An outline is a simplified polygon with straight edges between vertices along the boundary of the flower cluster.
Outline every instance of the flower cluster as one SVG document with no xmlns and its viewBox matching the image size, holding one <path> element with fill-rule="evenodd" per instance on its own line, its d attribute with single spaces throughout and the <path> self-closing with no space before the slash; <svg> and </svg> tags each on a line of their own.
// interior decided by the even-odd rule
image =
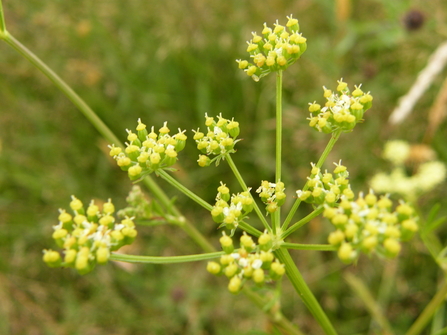
<svg viewBox="0 0 447 335">
<path fill-rule="evenodd" d="M 297 195 L 299 199 L 308 203 L 319 205 L 324 204 L 331 207 L 335 206 L 338 201 L 342 198 L 349 200 L 354 199 L 354 194 L 350 187 L 349 180 L 349 173 L 346 167 L 340 163 L 334 163 L 336 167 L 331 174 L 326 170 L 323 174 L 321 170 L 312 163 L 311 175 L 308 177 L 307 188 L 306 190 L 300 190 L 296 191 Z"/>
<path fill-rule="evenodd" d="M 351 94 L 346 83 L 341 80 L 338 80 L 337 93 L 323 87 L 324 91 L 324 96 L 327 101 L 323 108 L 315 102 L 309 103 L 310 119 L 309 125 L 321 132 L 330 133 L 339 130 L 346 132 L 351 131 L 359 121 L 361 122 L 364 114 L 372 105 L 373 98 L 369 93 L 365 93 L 361 90 L 360 86 L 356 86 L 354 91 Z"/>
<path fill-rule="evenodd" d="M 285 203 L 286 195 L 284 192 L 285 190 L 283 182 L 279 181 L 275 184 L 267 181 L 262 181 L 260 187 L 256 191 L 264 204 L 266 204 L 266 209 L 268 213 L 273 213 L 281 206 Z"/>
<path fill-rule="evenodd" d="M 265 232 L 259 237 L 257 245 L 252 238 L 244 233 L 240 239 L 240 249 L 235 252 L 232 238 L 224 234 L 220 239 L 221 246 L 226 254 L 220 257 L 220 262 L 211 261 L 207 265 L 207 270 L 211 273 L 217 275 L 223 274 L 229 278 L 228 288 L 230 292 L 235 293 L 239 292 L 240 290 L 247 281 L 252 280 L 256 285 L 261 286 L 266 282 L 279 279 L 284 275 L 285 271 L 284 265 L 277 260 L 271 250 L 272 244 L 272 237 Z"/>
<path fill-rule="evenodd" d="M 172 166 L 176 162 L 178 153 L 184 149 L 187 136 L 179 129 L 178 133 L 172 136 L 169 135 L 170 131 L 167 125 L 167 121 L 159 130 L 159 135 L 154 131 L 154 127 L 151 128 L 150 134 L 139 118 L 136 129 L 137 133 L 127 130 L 128 135 L 127 138 L 126 147 L 123 151 L 120 147 L 110 146 L 110 155 L 116 160 L 117 164 L 122 170 L 127 171 L 130 179 L 135 180 L 142 178 L 145 175 L 157 170 Z"/>
<path fill-rule="evenodd" d="M 307 47 L 306 40 L 299 32 L 299 27 L 298 20 L 293 18 L 291 14 L 285 27 L 276 22 L 273 29 L 269 27 L 264 23 L 264 27 L 261 37 L 254 32 L 252 32 L 253 37 L 248 43 L 247 51 L 252 59 L 250 62 L 246 60 L 237 60 L 240 69 L 242 69 L 256 81 L 272 72 L 284 70 L 295 62 L 305 51 Z"/>
<path fill-rule="evenodd" d="M 60 210 L 59 220 L 59 224 L 54 226 L 53 238 L 59 247 L 63 248 L 64 257 L 63 260 L 59 252 L 51 250 L 44 250 L 43 261 L 52 267 L 73 267 L 81 274 L 85 274 L 93 270 L 96 264 L 103 264 L 107 263 L 111 251 L 117 250 L 124 245 L 132 244 L 137 234 L 134 223 L 131 218 L 126 218 L 119 222 L 115 222 L 114 214 L 115 208 L 110 199 L 103 205 L 102 212 L 92 199 L 86 211 L 80 200 L 73 196 L 69 207 L 74 211 L 74 216 L 68 213 L 64 210 Z"/>
<path fill-rule="evenodd" d="M 228 187 L 221 182 L 221 184 L 218 188 L 218 193 L 216 197 L 216 202 L 211 211 L 211 214 L 214 221 L 221 224 L 218 228 L 224 226 L 228 229 L 232 230 L 236 229 L 239 223 L 245 218 L 247 214 L 253 210 L 253 199 L 250 194 L 249 191 L 230 195 L 230 191 Z"/>
<path fill-rule="evenodd" d="M 239 123 L 236 121 L 223 118 L 220 113 L 217 117 L 217 121 L 212 117 L 205 114 L 205 124 L 207 127 L 207 133 L 200 132 L 200 129 L 192 131 L 195 133 L 193 139 L 196 141 L 197 147 L 204 155 L 199 155 L 198 164 L 202 167 L 209 166 L 213 160 L 208 157 L 215 154 L 217 162 L 218 163 L 223 155 L 234 151 L 234 146 L 239 140 L 236 139 L 240 132 Z"/>
<path fill-rule="evenodd" d="M 383 154 L 384 158 L 393 164 L 393 169 L 389 174 L 381 172 L 372 177 L 370 185 L 376 192 L 398 194 L 410 201 L 417 199 L 421 195 L 430 191 L 444 181 L 446 177 L 446 167 L 442 162 L 434 160 L 435 154 L 430 151 L 427 157 L 429 161 L 421 162 L 415 173 L 411 175 L 408 174 L 405 164 L 410 157 L 411 151 L 411 147 L 407 142 L 398 140 L 386 142 Z"/>
<path fill-rule="evenodd" d="M 341 260 L 347 263 L 354 262 L 362 251 L 368 255 L 375 252 L 386 257 L 391 258 L 395 257 L 400 252 L 401 248 L 400 242 L 409 240 L 418 229 L 417 220 L 414 209 L 409 204 L 402 202 L 393 210 L 393 203 L 388 197 L 384 196 L 379 198 L 371 191 L 366 196 L 360 195 L 357 200 L 353 201 L 342 199 L 338 207 L 334 207 L 326 206 L 323 216 L 329 219 L 337 229 L 329 235 L 328 242 L 333 245 L 338 247 L 338 255 Z"/>
</svg>

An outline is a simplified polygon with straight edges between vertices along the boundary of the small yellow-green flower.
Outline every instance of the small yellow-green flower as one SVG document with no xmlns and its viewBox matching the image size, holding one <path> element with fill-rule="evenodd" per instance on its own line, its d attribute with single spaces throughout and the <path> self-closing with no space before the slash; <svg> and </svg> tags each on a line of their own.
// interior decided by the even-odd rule
<svg viewBox="0 0 447 335">
<path fill-rule="evenodd" d="M 237 60 L 238 67 L 244 71 L 256 81 L 272 72 L 284 70 L 298 60 L 307 48 L 306 38 L 299 32 L 299 26 L 298 21 L 291 14 L 285 27 L 276 22 L 273 29 L 269 27 L 264 22 L 264 28 L 261 36 L 254 32 L 252 33 L 253 37 L 250 41 L 247 41 L 247 51 L 251 60 Z"/>
<path fill-rule="evenodd" d="M 342 79 L 338 81 L 336 92 L 332 92 L 323 86 L 324 93 L 323 95 L 327 101 L 323 107 L 315 102 L 309 104 L 310 117 L 308 118 L 310 126 L 321 132 L 330 133 L 340 130 L 347 132 L 352 131 L 356 124 L 363 121 L 363 115 L 372 105 L 373 98 L 369 93 L 365 93 L 361 90 L 360 86 L 356 86 L 354 91 L 351 94 L 346 83 Z"/>
<path fill-rule="evenodd" d="M 263 203 L 267 205 L 266 209 L 268 213 L 273 213 L 281 206 L 285 203 L 286 195 L 284 192 L 285 190 L 284 183 L 280 181 L 276 183 L 272 183 L 267 181 L 262 181 L 260 187 L 256 191 L 263 202 Z"/>
<path fill-rule="evenodd" d="M 216 121 L 214 117 L 210 117 L 205 113 L 205 124 L 207 128 L 206 133 L 199 130 L 201 129 L 194 130 L 194 139 L 197 145 L 198 150 L 202 151 L 202 155 L 199 155 L 198 164 L 202 167 L 209 166 L 212 161 L 216 160 L 216 165 L 219 163 L 220 159 L 226 154 L 234 152 L 234 146 L 240 140 L 236 139 L 240 132 L 239 123 L 233 119 L 230 120 L 225 118 L 220 114 L 217 117 Z M 212 160 L 208 156 L 218 156 Z"/>
<path fill-rule="evenodd" d="M 338 207 L 331 207 L 327 204 L 323 204 L 326 208 L 323 214 L 337 229 L 329 235 L 328 240 L 330 244 L 338 247 L 338 256 L 343 262 L 350 263 L 356 260 L 361 253 L 370 254 L 375 253 L 390 258 L 397 256 L 401 249 L 401 242 L 411 239 L 418 229 L 417 220 L 413 207 L 406 203 L 402 202 L 393 210 L 391 200 L 385 196 L 378 198 L 372 190 L 365 197 L 362 193 L 356 200 L 348 200 L 343 197 Z"/>
<path fill-rule="evenodd" d="M 254 241 L 253 238 L 245 233 L 240 237 L 240 249 L 234 250 L 232 237 L 228 236 L 224 233 L 220 240 L 222 247 L 226 254 L 220 257 L 220 263 L 213 261 L 207 263 L 207 271 L 215 275 L 225 275 L 229 280 L 228 288 L 231 293 L 238 293 L 245 283 L 251 280 L 258 286 L 262 286 L 267 282 L 274 280 L 279 280 L 285 273 L 285 267 L 275 257 L 271 249 L 266 246 L 271 245 L 271 237 L 265 232 L 259 239 L 257 245 Z"/>
<path fill-rule="evenodd" d="M 216 197 L 216 202 L 211 211 L 211 214 L 214 221 L 221 224 L 219 227 L 225 227 L 228 229 L 233 230 L 237 228 L 239 224 L 247 215 L 247 214 L 253 210 L 253 199 L 249 193 L 250 189 L 246 192 L 237 193 L 230 196 L 230 190 L 221 181 L 221 186 L 218 187 L 218 193 Z"/>
<path fill-rule="evenodd" d="M 176 135 L 169 135 L 170 131 L 166 121 L 156 134 L 154 126 L 149 133 L 144 125 L 139 118 L 135 133 L 130 130 L 126 130 L 128 134 L 127 138 L 126 147 L 124 150 L 113 145 L 109 146 L 110 150 L 110 155 L 116 160 L 117 164 L 122 170 L 127 171 L 131 180 L 139 180 L 145 175 L 152 173 L 154 171 L 172 166 L 177 160 L 177 153 L 184 149 L 187 137 L 181 129 Z"/>
<path fill-rule="evenodd" d="M 53 226 L 54 231 L 52 236 L 58 246 L 60 246 L 63 250 L 64 257 L 62 258 L 59 252 L 51 250 L 44 250 L 43 261 L 52 267 L 73 267 L 81 274 L 85 274 L 93 270 L 96 264 L 106 264 L 110 256 L 110 252 L 117 250 L 124 245 L 131 244 L 134 240 L 137 234 L 134 223 L 132 218 L 126 218 L 120 222 L 116 222 L 115 218 L 112 215 L 116 209 L 110 199 L 103 206 L 101 211 L 92 199 L 86 211 L 80 200 L 72 196 L 72 200 L 70 206 L 73 211 L 73 216 L 69 214 L 64 210 L 60 210 L 58 225 Z"/>
</svg>

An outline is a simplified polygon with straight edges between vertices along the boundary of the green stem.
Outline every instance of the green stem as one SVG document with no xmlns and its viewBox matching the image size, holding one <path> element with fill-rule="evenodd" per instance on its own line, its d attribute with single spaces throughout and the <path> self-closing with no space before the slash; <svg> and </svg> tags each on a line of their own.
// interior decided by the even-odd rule
<svg viewBox="0 0 447 335">
<path fill-rule="evenodd" d="M 45 75 L 58 88 L 64 93 L 67 97 L 84 115 L 90 122 L 107 141 L 123 147 L 123 145 L 114 134 L 102 121 L 88 105 L 54 72 L 34 54 L 11 35 L 7 33 L 4 38 L 5 42 L 9 45 L 24 57 Z"/>
<path fill-rule="evenodd" d="M 285 334 L 294 335 L 305 335 L 280 312 L 282 311 L 276 311 L 276 309 L 272 308 L 268 310 L 265 310 L 266 305 L 269 303 L 268 299 L 254 292 L 249 288 L 245 286 L 242 291 L 246 296 L 262 310 L 268 315 L 273 323 L 282 330 L 283 330 Z"/>
<path fill-rule="evenodd" d="M 160 176 L 162 178 L 167 181 L 167 182 L 193 200 L 201 206 L 205 208 L 206 210 L 211 211 L 214 207 L 208 203 L 191 191 L 176 180 L 164 170 L 157 170 L 157 172 Z"/>
<path fill-rule="evenodd" d="M 290 243 L 284 242 L 286 243 L 281 244 L 281 247 L 288 249 L 301 250 L 309 250 L 328 251 L 336 251 L 338 247 L 328 244 L 304 244 Z"/>
<path fill-rule="evenodd" d="M 252 195 L 251 195 L 246 184 L 233 161 L 230 154 L 226 154 L 228 155 L 225 155 L 225 159 L 229 165 L 239 183 L 243 190 L 244 191 L 249 193 L 253 200 L 253 203 L 254 209 L 256 213 L 266 229 L 271 232 L 271 228 L 265 218 Z"/>
<path fill-rule="evenodd" d="M 5 19 L 4 20 L 4 15 L 3 6 L 1 0 L 0 1 L 0 39 L 4 39 L 8 33 L 7 34 Z"/>
<path fill-rule="evenodd" d="M 275 184 L 281 180 L 282 160 L 282 85 L 283 71 L 277 71 L 276 80 L 276 150 L 275 169 L 276 173 L 275 178 Z M 272 229 L 274 233 L 280 225 L 280 214 L 281 212 L 279 207 L 278 210 L 272 214 Z"/>
<path fill-rule="evenodd" d="M 331 138 L 321 156 L 316 165 L 316 167 L 321 168 L 327 157 L 333 148 L 335 144 L 339 138 L 341 134 L 341 130 L 340 130 L 333 132 Z M 282 229 L 282 230 L 286 230 L 301 203 L 301 201 L 298 197 L 284 222 Z M 303 186 L 303 191 L 307 191 L 308 187 L 307 181 L 304 187 Z"/>
<path fill-rule="evenodd" d="M 407 332 L 406 335 L 417 335 L 421 333 L 427 325 L 439 307 L 445 300 L 447 296 L 447 282 L 445 279 L 441 287 L 436 294 L 416 320 Z"/>
<path fill-rule="evenodd" d="M 130 255 L 124 254 L 112 253 L 109 259 L 111 260 L 132 263 L 139 263 L 162 264 L 171 264 L 191 262 L 207 260 L 214 259 L 220 257 L 226 253 L 222 251 L 220 252 L 214 252 L 202 254 L 193 255 L 175 256 L 150 256 Z"/>
<path fill-rule="evenodd" d="M 285 265 L 286 273 L 290 281 L 308 309 L 323 329 L 327 335 L 336 335 L 337 333 L 333 327 L 331 323 L 313 294 L 310 290 L 292 258 L 286 248 L 281 248 L 276 250 L 275 254 L 280 261 Z"/>
<path fill-rule="evenodd" d="M 275 182 L 281 181 L 281 172 L 282 142 L 282 76 L 283 74 L 281 70 L 277 72 L 276 81 L 276 162 L 276 178 Z"/>
<path fill-rule="evenodd" d="M 253 236 L 258 237 L 263 234 L 262 233 L 262 232 L 248 224 L 248 223 L 241 221 L 243 222 L 239 222 L 239 227 L 245 231 Z"/>
<path fill-rule="evenodd" d="M 318 216 L 324 211 L 324 207 L 320 206 L 315 210 L 302 219 L 295 223 L 289 228 L 281 235 L 281 238 L 284 239 L 292 233 L 310 221 L 314 218 Z"/>
</svg>

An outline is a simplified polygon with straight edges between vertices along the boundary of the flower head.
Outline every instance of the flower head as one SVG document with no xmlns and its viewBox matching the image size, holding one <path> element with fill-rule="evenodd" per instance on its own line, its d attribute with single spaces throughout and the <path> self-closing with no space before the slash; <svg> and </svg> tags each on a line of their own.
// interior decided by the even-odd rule
<svg viewBox="0 0 447 335">
<path fill-rule="evenodd" d="M 310 126 L 321 132 L 330 133 L 339 130 L 346 132 L 351 131 L 357 123 L 363 121 L 364 112 L 371 107 L 373 98 L 369 93 L 364 93 L 358 86 L 351 94 L 346 83 L 339 79 L 336 93 L 323 87 L 324 95 L 327 101 L 323 108 L 315 102 L 309 104 L 310 117 L 308 118 Z"/>
<path fill-rule="evenodd" d="M 127 171 L 131 180 L 139 180 L 145 175 L 149 174 L 157 170 L 172 166 L 177 160 L 178 152 L 184 149 L 186 141 L 185 131 L 180 130 L 176 135 L 169 135 L 170 131 L 165 121 L 163 126 L 158 130 L 158 135 L 153 126 L 150 132 L 146 129 L 146 125 L 142 123 L 139 118 L 135 133 L 130 130 L 126 130 L 128 134 L 127 138 L 126 147 L 124 151 L 120 148 L 113 145 L 109 146 L 110 150 L 110 155 L 116 160 L 117 164 L 122 170 Z"/>
<path fill-rule="evenodd" d="M 217 117 L 216 121 L 214 117 L 210 117 L 205 113 L 205 125 L 207 126 L 207 130 L 206 134 L 199 129 L 193 132 L 195 133 L 193 138 L 196 141 L 197 147 L 202 153 L 199 157 L 198 164 L 202 167 L 209 166 L 212 161 L 216 160 L 216 166 L 222 157 L 225 155 L 234 151 L 234 146 L 240 139 L 236 139 L 240 131 L 238 122 L 233 119 L 230 120 L 225 118 L 220 114 Z M 215 159 L 211 160 L 208 156 L 217 156 Z"/>
<path fill-rule="evenodd" d="M 235 230 L 239 224 L 247 215 L 247 214 L 253 210 L 253 199 L 249 193 L 250 189 L 246 192 L 234 194 L 230 196 L 230 190 L 221 181 L 221 186 L 218 187 L 218 193 L 216 197 L 216 202 L 211 211 L 212 216 L 214 221 L 221 224 L 220 227 L 224 226 L 228 229 Z"/>
<path fill-rule="evenodd" d="M 266 247 L 271 240 L 268 239 L 269 235 L 265 232 L 259 238 L 257 244 L 252 237 L 244 233 L 240 238 L 240 249 L 234 250 L 232 237 L 228 236 L 224 233 L 220 240 L 223 249 L 226 253 L 220 258 L 220 262 L 209 262 L 207 265 L 208 272 L 217 275 L 223 274 L 229 278 L 228 290 L 233 293 L 238 293 L 245 283 L 251 280 L 258 286 L 263 286 L 265 282 L 280 279 L 285 273 L 285 267 L 275 257 L 271 249 Z"/>
<path fill-rule="evenodd" d="M 264 27 L 262 31 L 262 37 L 253 32 L 253 38 L 247 42 L 247 51 L 251 60 L 237 60 L 238 67 L 243 70 L 256 81 L 272 72 L 283 70 L 287 68 L 300 58 L 307 48 L 306 38 L 299 33 L 299 26 L 298 21 L 291 14 L 285 27 L 276 22 L 273 29 L 269 27 L 264 22 Z"/>
<path fill-rule="evenodd" d="M 325 210 L 322 215 L 329 219 L 336 229 L 329 235 L 328 239 L 329 243 L 338 247 L 338 255 L 341 260 L 347 263 L 351 263 L 357 259 L 361 252 L 368 254 L 377 253 L 386 257 L 391 258 L 396 257 L 401 248 L 401 242 L 411 239 L 414 234 L 418 229 L 417 223 L 418 219 L 413 208 L 408 204 L 402 201 L 393 209 L 393 203 L 387 196 L 377 197 L 372 190 L 365 196 L 362 194 L 355 200 L 342 199 L 338 207 L 331 207 L 325 203 Z"/>
<path fill-rule="evenodd" d="M 72 200 L 70 206 L 73 211 L 73 216 L 64 210 L 60 210 L 59 219 L 59 223 L 53 227 L 54 231 L 52 237 L 63 250 L 64 258 L 59 252 L 45 249 L 43 259 L 49 266 L 57 267 L 55 266 L 73 267 L 81 274 L 85 274 L 89 272 L 94 268 L 96 264 L 103 264 L 107 262 L 111 251 L 117 250 L 124 245 L 132 243 L 137 235 L 133 218 L 126 217 L 118 223 L 113 215 L 115 211 L 114 206 L 110 199 L 103 206 L 101 211 L 92 199 L 86 210 L 80 200 L 72 196 Z"/>
</svg>

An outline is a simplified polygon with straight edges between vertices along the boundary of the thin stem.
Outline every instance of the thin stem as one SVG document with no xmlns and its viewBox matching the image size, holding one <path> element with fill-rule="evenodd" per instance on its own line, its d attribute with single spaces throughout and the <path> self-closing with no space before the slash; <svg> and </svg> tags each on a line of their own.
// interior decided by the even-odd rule
<svg viewBox="0 0 447 335">
<path fill-rule="evenodd" d="M 363 281 L 357 278 L 353 275 L 348 272 L 345 276 L 346 281 L 351 287 L 358 297 L 362 300 L 372 317 L 382 329 L 384 335 L 390 335 L 395 334 L 391 327 L 388 320 L 385 316 L 379 304 L 375 300 L 370 291 Z"/>
<path fill-rule="evenodd" d="M 150 256 L 130 255 L 124 254 L 112 253 L 109 259 L 111 260 L 132 263 L 139 263 L 162 264 L 171 264 L 191 262 L 213 259 L 218 258 L 226 253 L 222 251 L 220 252 L 213 252 L 209 253 L 192 255 L 176 256 Z"/>
<path fill-rule="evenodd" d="M 3 8 L 2 1 L 0 0 L 0 39 L 4 39 L 4 35 L 5 37 L 7 35 L 6 24 L 4 17 L 4 13 Z"/>
<path fill-rule="evenodd" d="M 283 71 L 277 71 L 276 80 L 276 148 L 275 169 L 276 173 L 275 178 L 275 184 L 281 180 L 282 160 L 282 85 Z M 280 224 L 280 208 L 272 214 L 272 229 L 275 233 Z"/>
<path fill-rule="evenodd" d="M 319 215 L 324 211 L 324 207 L 320 206 L 315 210 L 299 221 L 295 223 L 288 229 L 282 234 L 281 238 L 284 239 L 292 233 Z"/>
<path fill-rule="evenodd" d="M 274 308 L 267 310 L 265 310 L 265 306 L 269 303 L 268 298 L 255 293 L 249 287 L 244 287 L 242 291 L 246 296 L 262 310 L 264 310 L 266 314 L 270 317 L 271 321 L 278 327 L 285 331 L 285 334 L 294 335 L 305 335 L 280 312 L 282 311 L 278 311 Z"/>
<path fill-rule="evenodd" d="M 254 209 L 256 213 L 266 229 L 271 232 L 271 228 L 265 218 L 252 195 L 251 195 L 246 184 L 233 161 L 230 154 L 226 154 L 228 155 L 225 155 L 225 159 L 228 163 L 235 176 L 243 190 L 244 191 L 249 193 L 253 200 L 253 203 Z"/>
<path fill-rule="evenodd" d="M 286 248 L 281 248 L 276 250 L 275 254 L 280 261 L 285 265 L 286 273 L 290 281 L 308 309 L 323 329 L 327 335 L 336 335 L 337 333 L 333 327 L 331 323 L 313 294 L 307 285 L 297 267 Z"/>
<path fill-rule="evenodd" d="M 174 187 L 176 188 L 187 196 L 206 209 L 206 210 L 211 211 L 214 207 L 208 203 L 204 200 L 191 191 L 176 180 L 164 170 L 158 170 L 157 173 L 165 180 Z"/>
<path fill-rule="evenodd" d="M 336 251 L 338 247 L 328 244 L 304 244 L 290 243 L 284 242 L 286 243 L 281 244 L 281 247 L 288 249 L 301 250 L 309 250 L 328 251 Z"/>
<path fill-rule="evenodd" d="M 331 138 L 321 156 L 316 165 L 316 167 L 321 168 L 327 157 L 333 148 L 335 144 L 339 138 L 341 134 L 341 130 L 340 130 L 333 132 Z M 282 229 L 282 230 L 286 230 L 301 203 L 301 201 L 298 197 L 284 222 Z M 308 187 L 307 181 L 304 187 L 303 186 L 303 191 L 307 191 Z"/>
<path fill-rule="evenodd" d="M 239 222 L 239 227 L 248 233 L 256 237 L 258 237 L 263 234 L 262 233 L 262 232 L 248 224 L 249 223 L 243 222 Z"/>
<path fill-rule="evenodd" d="M 283 74 L 281 70 L 277 72 L 276 81 L 276 162 L 276 167 L 275 165 L 276 171 L 276 178 L 275 182 L 281 181 L 281 168 L 282 146 L 282 78 Z"/>
<path fill-rule="evenodd" d="M 441 287 L 436 294 L 416 320 L 407 332 L 406 335 L 417 335 L 421 333 L 424 329 L 435 313 L 439 307 L 445 300 L 447 296 L 447 281 L 444 280 Z"/>
<path fill-rule="evenodd" d="M 63 92 L 67 97 L 84 115 L 90 122 L 107 141 L 123 147 L 123 145 L 119 139 L 115 135 L 103 122 L 87 104 L 54 72 L 34 54 L 17 40 L 9 33 L 4 37 L 4 41 L 29 61 L 47 77 L 49 78 L 51 82 Z"/>
</svg>

